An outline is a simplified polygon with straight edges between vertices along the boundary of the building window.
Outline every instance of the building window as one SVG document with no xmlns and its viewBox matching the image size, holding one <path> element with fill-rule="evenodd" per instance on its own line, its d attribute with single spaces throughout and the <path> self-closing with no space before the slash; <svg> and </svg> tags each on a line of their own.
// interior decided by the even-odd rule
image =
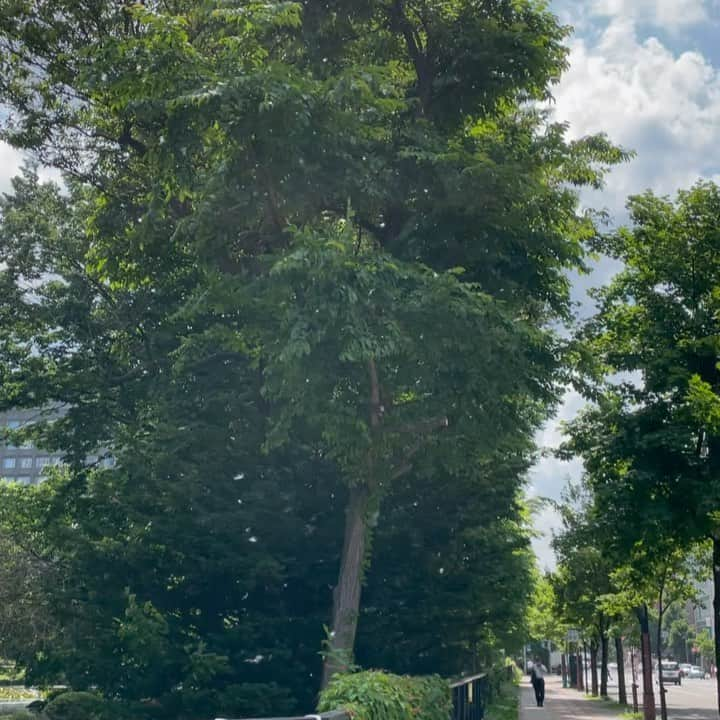
<svg viewBox="0 0 720 720">
<path fill-rule="evenodd" d="M 29 476 L 20 476 L 17 478 L 17 482 L 18 482 L 25 485 L 29 485 L 31 482 L 31 477 Z"/>
<path fill-rule="evenodd" d="M 36 459 L 35 463 L 37 468 L 41 469 L 48 465 L 51 459 L 47 456 L 38 456 Z"/>
<path fill-rule="evenodd" d="M 20 458 L 20 468 L 23 469 L 31 469 L 33 466 L 33 458 L 31 457 L 24 457 Z"/>
<path fill-rule="evenodd" d="M 6 469 L 14 469 L 16 466 L 16 458 L 14 457 L 7 457 L 3 459 L 3 468 Z"/>
</svg>

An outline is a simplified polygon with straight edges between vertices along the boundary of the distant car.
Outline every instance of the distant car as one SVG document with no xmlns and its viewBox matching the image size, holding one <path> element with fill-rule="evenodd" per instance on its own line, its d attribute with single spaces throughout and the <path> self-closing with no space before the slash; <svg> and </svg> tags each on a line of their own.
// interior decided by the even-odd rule
<svg viewBox="0 0 720 720">
<path fill-rule="evenodd" d="M 706 673 L 701 667 L 697 666 L 691 666 L 686 676 L 686 677 L 696 679 L 705 679 Z"/>
<path fill-rule="evenodd" d="M 692 665 L 688 663 L 681 663 L 679 666 L 682 678 L 683 677 L 688 677 L 692 667 Z"/>
<path fill-rule="evenodd" d="M 661 664 L 661 672 L 663 683 L 672 683 L 679 686 L 682 680 L 679 664 L 673 661 L 663 661 Z"/>
</svg>

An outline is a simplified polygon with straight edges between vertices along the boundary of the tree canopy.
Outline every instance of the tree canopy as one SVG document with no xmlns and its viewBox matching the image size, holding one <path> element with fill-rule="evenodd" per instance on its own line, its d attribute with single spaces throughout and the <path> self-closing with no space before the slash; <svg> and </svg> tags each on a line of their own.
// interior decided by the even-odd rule
<svg viewBox="0 0 720 720">
<path fill-rule="evenodd" d="M 577 213 L 577 187 L 601 185 L 605 170 L 629 156 L 601 135 L 574 141 L 540 107 L 567 64 L 567 31 L 541 3 L 529 0 L 329 2 L 119 2 L 65 0 L 58 2 L 0 2 L 0 100 L 12 110 L 0 119 L 0 138 L 62 172 L 63 188 L 40 183 L 31 166 L 0 204 L 0 406 L 62 409 L 23 433 L 65 454 L 69 474 L 38 492 L 50 494 L 24 532 L 43 520 L 38 552 L 66 563 L 70 579 L 60 594 L 45 584 L 61 615 L 73 608 L 76 631 L 46 653 L 33 644 L 21 658 L 43 679 L 65 673 L 78 688 L 93 685 L 136 701 L 150 697 L 167 713 L 191 717 L 219 677 L 234 695 L 210 698 L 225 713 L 243 713 L 264 691 L 278 714 L 307 701 L 316 688 L 322 624 L 329 623 L 325 677 L 350 665 L 359 620 L 360 655 L 409 670 L 438 661 L 449 672 L 501 641 L 515 642 L 526 595 L 520 591 L 503 614 L 487 589 L 509 580 L 529 587 L 528 539 L 519 493 L 534 450 L 532 436 L 557 400 L 565 370 L 565 343 L 553 327 L 570 318 L 568 270 L 583 267 L 586 242 L 597 234 L 591 216 Z M 419 636 L 403 648 L 417 660 L 362 640 L 362 624 L 379 632 L 411 607 L 408 625 L 437 623 L 453 649 L 465 645 L 452 664 L 437 637 Z M 101 447 L 117 459 L 116 469 L 88 469 L 85 458 Z M 431 575 L 424 594 L 408 587 Z M 401 555 L 417 559 L 413 567 L 397 568 Z M 382 592 L 394 575 L 396 590 Z"/>
</svg>

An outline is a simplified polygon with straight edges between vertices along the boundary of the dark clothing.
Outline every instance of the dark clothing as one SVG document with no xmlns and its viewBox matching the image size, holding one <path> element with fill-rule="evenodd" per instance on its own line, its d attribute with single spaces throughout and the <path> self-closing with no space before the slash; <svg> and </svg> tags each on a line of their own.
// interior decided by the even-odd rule
<svg viewBox="0 0 720 720">
<path fill-rule="evenodd" d="M 533 686 L 538 707 L 543 707 L 544 703 L 545 693 L 545 678 L 538 678 L 533 675 L 532 680 Z"/>
</svg>

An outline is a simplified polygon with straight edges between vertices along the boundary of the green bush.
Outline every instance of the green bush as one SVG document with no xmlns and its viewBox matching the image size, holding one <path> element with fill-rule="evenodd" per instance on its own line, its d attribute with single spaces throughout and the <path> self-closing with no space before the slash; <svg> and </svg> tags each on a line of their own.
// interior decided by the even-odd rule
<svg viewBox="0 0 720 720">
<path fill-rule="evenodd" d="M 488 677 L 491 687 L 492 693 L 497 693 L 507 684 L 515 682 L 516 674 L 514 664 L 497 664 L 492 667 L 488 673 Z"/>
<path fill-rule="evenodd" d="M 48 720 L 111 720 L 112 713 L 108 702 L 100 696 L 89 692 L 78 692 L 68 691 L 59 695 L 46 706 L 42 716 Z"/>
<path fill-rule="evenodd" d="M 336 676 L 322 693 L 318 707 L 319 713 L 339 709 L 346 710 L 354 720 L 448 720 L 452 704 L 449 684 L 439 676 L 423 677 L 399 676 L 377 671 L 363 672 Z"/>
</svg>

